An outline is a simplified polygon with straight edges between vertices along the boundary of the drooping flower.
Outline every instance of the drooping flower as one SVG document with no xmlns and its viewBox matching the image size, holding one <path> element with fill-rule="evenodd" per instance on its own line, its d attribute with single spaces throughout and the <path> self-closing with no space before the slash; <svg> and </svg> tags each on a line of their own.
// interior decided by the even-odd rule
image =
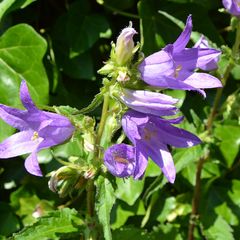
<svg viewBox="0 0 240 240">
<path fill-rule="evenodd" d="M 123 29 L 117 39 L 115 51 L 116 56 L 116 62 L 121 66 L 127 63 L 132 57 L 134 53 L 133 52 L 135 46 L 134 45 L 133 37 L 136 33 L 137 34 L 136 30 L 130 26 Z"/>
<path fill-rule="evenodd" d="M 38 176 L 42 175 L 37 159 L 37 152 L 43 149 L 51 147 L 59 144 L 70 138 L 74 130 L 74 128 L 69 119 L 61 115 L 39 110 L 33 102 L 29 93 L 27 85 L 25 81 L 22 81 L 20 88 L 20 98 L 26 110 L 22 110 L 14 108 L 1 104 L 0 105 L 0 118 L 7 123 L 20 131 L 6 139 L 0 144 L 0 158 L 4 159 L 14 157 L 25 154 L 31 153 L 25 161 L 25 167 L 28 172 L 34 175 Z"/>
<path fill-rule="evenodd" d="M 205 65 L 201 66 L 201 69 L 205 71 L 210 71 L 216 69 L 217 69 L 218 65 L 217 64 L 219 60 L 219 55 L 217 56 L 207 63 Z M 203 48 L 201 49 L 206 48 L 204 49 L 209 48 L 209 44 L 207 39 L 202 35 L 199 40 L 198 40 L 194 46 L 194 48 Z"/>
<path fill-rule="evenodd" d="M 170 96 L 164 94 L 142 90 L 132 90 L 124 88 L 123 90 L 122 88 L 122 93 L 120 96 L 120 100 L 126 105 L 130 108 L 143 113 L 146 113 L 158 116 L 167 116 L 174 115 L 177 113 L 178 109 L 174 106 L 178 101 L 178 99 L 173 98 Z"/>
<path fill-rule="evenodd" d="M 175 147 L 182 148 L 191 147 L 200 143 L 200 139 L 188 131 L 172 126 L 172 124 L 177 124 L 182 121 L 182 117 L 175 119 L 167 120 L 158 117 L 137 112 L 133 110 L 129 110 L 122 118 L 122 126 L 125 133 L 134 145 L 134 149 L 132 148 L 127 152 L 125 144 L 123 151 L 121 145 L 114 145 L 107 150 L 104 157 L 105 164 L 113 175 L 122 177 L 132 175 L 134 179 L 138 179 L 142 177 L 146 169 L 149 157 L 159 166 L 169 182 L 173 183 L 175 180 L 176 173 L 172 157 L 167 145 L 171 145 Z M 120 173 L 124 172 L 124 175 Z M 120 159 L 120 162 L 117 160 Z"/>
<path fill-rule="evenodd" d="M 139 65 L 139 69 L 141 77 L 144 81 L 150 85 L 164 88 L 188 90 L 195 90 L 199 92 L 205 96 L 205 92 L 201 89 L 210 88 L 215 88 L 222 87 L 221 82 L 217 78 L 206 73 L 198 73 L 194 71 L 198 68 L 204 70 L 205 70 L 207 65 L 212 61 L 218 57 L 221 53 L 220 51 L 212 48 L 202 48 L 200 47 L 186 48 L 187 43 L 189 42 L 192 29 L 192 20 L 190 15 L 187 20 L 186 25 L 183 31 L 178 38 L 173 44 L 168 44 L 165 48 L 160 51 L 153 54 L 144 59 L 142 63 Z"/>
<path fill-rule="evenodd" d="M 222 2 L 224 6 L 230 14 L 234 15 L 235 16 L 240 17 L 240 0 L 222 0 Z"/>
<path fill-rule="evenodd" d="M 109 171 L 114 175 L 118 177 L 128 177 L 133 175 L 134 174 L 135 164 L 135 148 L 129 145 L 125 144 L 115 144 L 107 149 L 105 152 L 104 157 L 104 162 Z"/>
</svg>

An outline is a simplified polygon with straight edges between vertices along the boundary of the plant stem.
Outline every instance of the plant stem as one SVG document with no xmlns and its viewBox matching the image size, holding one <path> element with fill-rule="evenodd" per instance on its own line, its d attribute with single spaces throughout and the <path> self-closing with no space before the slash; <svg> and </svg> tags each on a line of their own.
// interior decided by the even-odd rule
<svg viewBox="0 0 240 240">
<path fill-rule="evenodd" d="M 197 171 L 196 176 L 194 193 L 192 201 L 192 210 L 190 219 L 189 223 L 188 236 L 188 240 L 194 240 L 194 234 L 195 223 L 198 218 L 198 210 L 200 198 L 201 188 L 201 174 L 204 163 L 206 160 L 208 156 L 208 154 L 206 154 L 206 156 L 200 158 L 199 162 L 198 160 Z"/>
<path fill-rule="evenodd" d="M 87 210 L 89 217 L 93 217 L 94 215 L 94 184 L 93 180 L 89 180 L 87 184 Z"/>
<path fill-rule="evenodd" d="M 99 145 L 101 141 L 101 139 L 105 125 L 105 124 L 107 117 L 108 110 L 109 104 L 109 95 L 106 93 L 104 97 L 103 107 L 102 110 L 101 117 L 98 129 L 96 140 L 96 145 Z"/>
<path fill-rule="evenodd" d="M 217 92 L 214 100 L 213 107 L 207 122 L 207 129 L 210 134 L 211 131 L 213 122 L 222 96 L 223 90 L 223 88 L 219 88 L 218 90 L 217 88 Z M 239 19 L 237 26 L 235 42 L 232 48 L 232 58 L 235 59 L 237 58 L 239 53 L 240 39 L 240 21 Z M 221 80 L 224 88 L 224 86 L 225 86 L 229 77 L 231 71 L 234 65 L 234 62 L 230 60 L 230 61 Z"/>
</svg>

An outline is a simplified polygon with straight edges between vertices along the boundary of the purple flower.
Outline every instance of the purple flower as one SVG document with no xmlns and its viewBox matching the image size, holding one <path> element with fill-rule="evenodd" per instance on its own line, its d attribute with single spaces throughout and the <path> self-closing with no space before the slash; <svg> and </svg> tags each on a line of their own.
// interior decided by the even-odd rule
<svg viewBox="0 0 240 240">
<path fill-rule="evenodd" d="M 199 47 L 189 48 L 185 48 L 190 39 L 192 28 L 192 20 L 190 15 L 187 20 L 185 28 L 176 41 L 172 44 L 168 44 L 164 49 L 149 56 L 139 65 L 139 70 L 141 74 L 141 78 L 147 83 L 151 85 L 166 88 L 188 90 L 195 90 L 199 92 L 205 96 L 205 92 L 201 89 L 209 88 L 213 88 L 222 87 L 221 82 L 216 78 L 206 73 L 198 73 L 194 71 L 198 68 L 203 70 L 207 69 L 207 65 L 221 54 L 221 52 L 215 49 L 211 48 L 203 48 Z"/>
<path fill-rule="evenodd" d="M 218 65 L 217 64 L 219 60 L 219 55 L 217 56 L 207 63 L 206 63 L 205 67 L 204 65 L 200 68 L 205 71 L 210 71 L 216 69 L 217 69 Z M 200 49 L 206 48 L 204 49 L 209 48 L 209 45 L 207 39 L 202 35 L 195 45 L 194 44 L 194 48 L 202 48 Z"/>
<path fill-rule="evenodd" d="M 223 0 L 222 2 L 224 6 L 228 11 L 231 14 L 235 16 L 240 17 L 240 0 Z"/>
<path fill-rule="evenodd" d="M 152 115 L 148 115 L 131 110 L 130 110 L 122 117 L 122 126 L 125 133 L 134 145 L 134 149 L 122 144 L 118 145 L 114 145 L 108 149 L 107 149 L 104 157 L 104 161 L 109 170 L 113 175 L 123 177 L 132 175 L 134 179 L 138 179 L 142 177 L 146 169 L 149 157 L 159 166 L 169 182 L 173 183 L 175 179 L 176 173 L 172 157 L 167 145 L 170 145 L 181 148 L 191 147 L 200 143 L 201 142 L 199 138 L 189 132 L 171 125 L 180 123 L 182 121 L 182 117 L 175 119 L 167 120 Z"/>
<path fill-rule="evenodd" d="M 134 174 L 135 164 L 135 148 L 129 145 L 125 144 L 115 144 L 106 150 L 104 156 L 104 162 L 110 172 L 114 175 L 118 177 L 128 177 Z"/>
<path fill-rule="evenodd" d="M 177 114 L 178 109 L 172 104 L 176 104 L 179 100 L 166 95 L 154 92 L 147 91 L 141 90 L 132 90 L 124 88 L 122 91 L 122 95 L 120 95 L 120 100 L 126 105 L 130 108 L 143 113 L 147 113 L 152 114 L 158 116 L 168 116 Z"/>
<path fill-rule="evenodd" d="M 37 152 L 43 149 L 51 147 L 59 144 L 70 138 L 74 130 L 74 128 L 68 118 L 57 114 L 39 110 L 34 104 L 31 98 L 25 81 L 22 81 L 20 89 L 20 98 L 26 110 L 22 110 L 13 108 L 0 104 L 0 118 L 10 125 L 21 131 L 9 137 L 0 144 L 0 158 L 6 159 L 20 155 L 31 153 L 25 161 L 25 167 L 29 173 L 39 176 L 43 175 L 42 174 L 37 159 Z"/>
</svg>

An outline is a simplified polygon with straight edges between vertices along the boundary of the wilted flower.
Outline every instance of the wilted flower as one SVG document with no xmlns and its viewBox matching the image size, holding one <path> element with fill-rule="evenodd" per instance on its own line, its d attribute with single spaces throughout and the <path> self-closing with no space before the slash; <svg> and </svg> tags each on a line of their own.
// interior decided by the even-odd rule
<svg viewBox="0 0 240 240">
<path fill-rule="evenodd" d="M 0 104 L 0 118 L 10 125 L 21 131 L 9 137 L 0 144 L 0 158 L 9 158 L 24 154 L 31 153 L 25 161 L 25 167 L 29 173 L 39 176 L 43 175 L 42 174 L 37 159 L 37 152 L 43 149 L 51 147 L 59 144 L 70 138 L 74 130 L 74 128 L 69 119 L 61 115 L 39 110 L 34 104 L 29 93 L 26 82 L 22 81 L 20 89 L 20 96 L 22 103 L 26 110 L 22 110 L 10 107 Z"/>
<path fill-rule="evenodd" d="M 173 183 L 175 179 L 176 173 L 172 157 L 167 145 L 170 145 L 181 148 L 191 147 L 200 143 L 201 142 L 199 138 L 189 132 L 171 125 L 180 123 L 182 119 L 181 117 L 176 119 L 168 120 L 157 117 L 152 115 L 148 115 L 131 110 L 130 110 L 122 117 L 122 126 L 125 133 L 134 145 L 134 148 L 124 144 L 114 145 L 106 150 L 104 158 L 105 164 L 113 175 L 121 177 L 132 176 L 136 179 L 138 179 L 142 177 L 146 169 L 149 157 L 159 166 L 169 182 Z"/>
<path fill-rule="evenodd" d="M 152 114 L 158 116 L 168 116 L 177 114 L 178 109 L 172 105 L 178 103 L 178 99 L 173 98 L 170 96 L 163 94 L 142 90 L 132 90 L 124 88 L 122 89 L 122 93 L 120 96 L 120 100 L 126 105 L 130 108 L 143 113 L 147 113 Z"/>
<path fill-rule="evenodd" d="M 133 55 L 134 45 L 133 36 L 137 33 L 135 29 L 130 26 L 123 29 L 117 39 L 115 51 L 116 62 L 121 66 L 125 64 L 131 59 Z"/>
<path fill-rule="evenodd" d="M 198 73 L 194 71 L 198 68 L 205 70 L 208 64 L 219 56 L 221 52 L 218 50 L 211 48 L 203 48 L 199 47 L 189 48 L 185 48 L 190 39 L 192 28 L 192 20 L 190 15 L 187 20 L 186 25 L 183 31 L 178 38 L 173 44 L 168 44 L 164 49 L 149 56 L 139 65 L 139 70 L 141 74 L 141 78 L 147 83 L 151 85 L 166 88 L 188 90 L 195 90 L 201 92 L 205 97 L 205 92 L 201 89 L 209 88 L 213 88 L 222 87 L 221 82 L 216 78 L 206 73 Z"/>
<path fill-rule="evenodd" d="M 206 64 L 206 65 L 201 66 L 201 69 L 205 71 L 210 71 L 216 69 L 217 69 L 218 65 L 217 64 L 219 60 L 219 55 L 217 56 L 207 63 Z M 194 48 L 203 48 L 201 49 L 206 48 L 204 49 L 208 48 L 209 48 L 209 44 L 207 39 L 202 35 L 195 45 L 194 44 Z"/>
<path fill-rule="evenodd" d="M 240 0 L 223 0 L 222 2 L 224 6 L 228 11 L 231 14 L 235 16 L 240 17 Z"/>
</svg>

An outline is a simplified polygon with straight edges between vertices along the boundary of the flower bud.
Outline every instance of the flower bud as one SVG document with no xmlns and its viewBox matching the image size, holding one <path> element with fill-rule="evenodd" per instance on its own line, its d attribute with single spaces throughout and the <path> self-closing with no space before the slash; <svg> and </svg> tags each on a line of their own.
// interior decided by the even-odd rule
<svg viewBox="0 0 240 240">
<path fill-rule="evenodd" d="M 133 29 L 130 25 L 129 27 L 124 28 L 120 34 L 117 39 L 115 51 L 116 62 L 121 66 L 126 64 L 126 63 L 130 61 L 134 53 L 134 45 L 133 36 L 137 33 L 134 28 Z"/>
</svg>

